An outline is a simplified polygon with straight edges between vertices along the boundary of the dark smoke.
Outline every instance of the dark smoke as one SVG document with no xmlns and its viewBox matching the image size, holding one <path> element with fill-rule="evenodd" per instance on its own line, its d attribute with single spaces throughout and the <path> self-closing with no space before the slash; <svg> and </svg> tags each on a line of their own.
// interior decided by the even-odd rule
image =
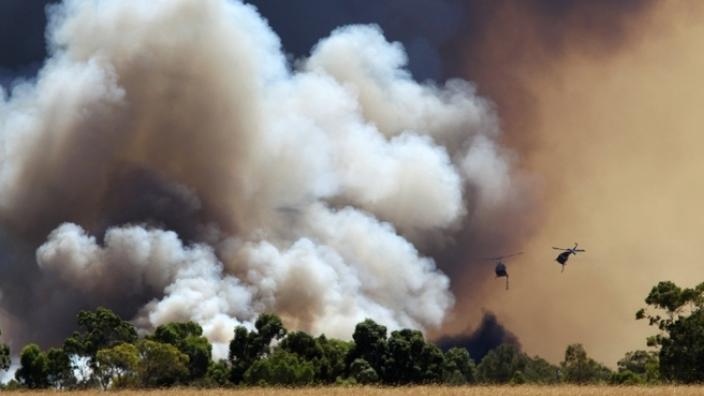
<svg viewBox="0 0 704 396">
<path fill-rule="evenodd" d="M 479 363 L 488 352 L 497 347 L 503 344 L 508 344 L 516 346 L 520 349 L 520 343 L 517 337 L 503 326 L 498 320 L 495 314 L 486 311 L 480 323 L 472 332 L 468 331 L 464 334 L 442 337 L 434 342 L 443 350 L 446 351 L 451 348 L 456 347 L 466 348 L 475 362 Z"/>
<path fill-rule="evenodd" d="M 104 204 L 102 221 L 103 225 L 98 228 L 97 234 L 102 235 L 111 226 L 115 224 L 147 224 L 153 227 L 173 230 L 184 240 L 188 242 L 197 242 L 197 230 L 193 225 L 208 223 L 202 215 L 202 204 L 196 194 L 184 186 L 176 183 L 171 183 L 165 178 L 152 171 L 145 169 L 134 169 L 126 168 L 117 170 L 118 174 L 112 180 L 102 200 Z"/>
</svg>

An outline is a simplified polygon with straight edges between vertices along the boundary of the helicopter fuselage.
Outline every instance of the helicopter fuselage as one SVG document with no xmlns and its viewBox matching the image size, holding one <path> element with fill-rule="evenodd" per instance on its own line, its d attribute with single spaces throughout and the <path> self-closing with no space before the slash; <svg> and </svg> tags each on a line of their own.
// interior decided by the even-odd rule
<svg viewBox="0 0 704 396">
<path fill-rule="evenodd" d="M 574 254 L 574 252 L 570 250 L 568 250 L 561 253 L 557 256 L 556 261 L 562 265 L 565 265 L 571 254 Z"/>
<path fill-rule="evenodd" d="M 508 275 L 506 267 L 504 263 L 499 261 L 496 265 L 495 269 L 496 277 L 508 277 Z"/>
</svg>

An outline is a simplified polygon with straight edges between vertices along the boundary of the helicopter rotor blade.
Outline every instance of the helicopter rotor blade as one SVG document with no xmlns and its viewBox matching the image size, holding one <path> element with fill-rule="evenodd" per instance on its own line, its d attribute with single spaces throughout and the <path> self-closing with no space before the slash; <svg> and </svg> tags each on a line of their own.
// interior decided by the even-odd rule
<svg viewBox="0 0 704 396">
<path fill-rule="evenodd" d="M 555 250 L 567 251 L 571 249 L 557 248 L 559 247 L 557 247 L 551 247 Z"/>
<path fill-rule="evenodd" d="M 493 257 L 482 258 L 482 260 L 489 261 L 496 261 L 511 257 L 522 254 L 524 252 L 517 252 L 519 253 L 515 253 L 508 255 Z"/>
<path fill-rule="evenodd" d="M 516 252 L 518 253 L 514 253 L 509 255 L 502 256 L 502 258 L 506 258 L 515 256 L 523 254 L 523 252 Z"/>
</svg>

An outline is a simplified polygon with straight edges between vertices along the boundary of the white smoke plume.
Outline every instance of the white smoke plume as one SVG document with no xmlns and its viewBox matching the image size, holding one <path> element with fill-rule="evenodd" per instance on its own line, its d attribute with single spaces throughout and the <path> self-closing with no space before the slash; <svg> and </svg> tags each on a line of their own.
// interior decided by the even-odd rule
<svg viewBox="0 0 704 396">
<path fill-rule="evenodd" d="M 34 337 L 49 342 L 65 334 L 49 334 L 42 322 L 71 328 L 76 310 L 105 304 L 132 318 L 145 331 L 168 321 L 192 319 L 200 323 L 222 357 L 236 324 L 250 325 L 260 312 L 277 312 L 289 327 L 349 338 L 355 323 L 369 316 L 389 326 L 428 329 L 441 325 L 453 302 L 448 278 L 416 246 L 459 227 L 470 210 L 491 210 L 511 187 L 510 163 L 496 142 L 498 127 L 492 109 L 466 81 L 451 81 L 443 86 L 416 83 L 405 69 L 407 59 L 401 44 L 388 42 L 376 26 L 349 26 L 338 29 L 314 47 L 309 57 L 290 64 L 272 30 L 254 8 L 233 0 L 67 0 L 50 10 L 51 54 L 35 81 L 17 85 L 0 99 L 0 249 L 9 243 L 0 282 L 2 314 L 13 338 Z M 467 206 L 469 188 L 477 201 Z"/>
</svg>

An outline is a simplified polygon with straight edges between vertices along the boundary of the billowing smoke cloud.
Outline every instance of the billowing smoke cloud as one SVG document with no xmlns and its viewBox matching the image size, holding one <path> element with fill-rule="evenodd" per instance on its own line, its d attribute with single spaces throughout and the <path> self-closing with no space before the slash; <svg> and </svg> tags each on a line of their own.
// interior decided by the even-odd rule
<svg viewBox="0 0 704 396">
<path fill-rule="evenodd" d="M 477 96 L 472 85 L 455 79 L 442 86 L 416 83 L 405 69 L 408 60 L 401 44 L 388 42 L 376 26 L 347 26 L 334 31 L 293 67 L 286 59 L 276 35 L 252 6 L 226 0 L 67 0 L 50 10 L 50 56 L 34 81 L 0 94 L 0 242 L 3 264 L 0 270 L 2 325 L 16 344 L 32 339 L 51 344 L 67 334 L 77 310 L 104 304 L 131 318 L 145 331 L 167 321 L 192 319 L 201 323 L 221 356 L 236 324 L 250 325 L 259 312 L 278 312 L 291 327 L 342 337 L 350 336 L 354 323 L 369 316 L 391 327 L 435 328 L 441 325 L 453 303 L 449 280 L 421 250 L 448 239 L 463 224 L 480 230 L 483 221 L 513 204 L 507 194 L 519 188 L 513 181 L 510 156 L 497 145 L 498 125 L 490 104 Z"/>
</svg>

